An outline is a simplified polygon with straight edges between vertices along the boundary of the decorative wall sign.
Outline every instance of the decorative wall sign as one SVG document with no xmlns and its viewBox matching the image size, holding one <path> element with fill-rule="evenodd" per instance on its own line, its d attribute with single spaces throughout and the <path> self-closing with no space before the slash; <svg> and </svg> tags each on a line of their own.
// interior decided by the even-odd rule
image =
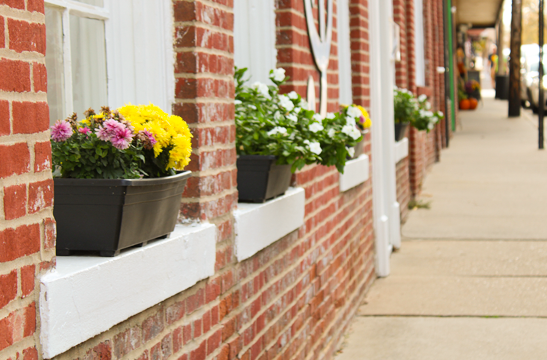
<svg viewBox="0 0 547 360">
<path fill-rule="evenodd" d="M 325 8 L 325 0 L 318 0 L 319 26 L 319 33 L 316 27 L 312 9 L 314 0 L 303 0 L 304 2 L 308 33 L 315 63 L 320 73 L 320 115 L 325 116 L 327 112 L 327 72 L 329 61 L 330 52 L 332 40 L 333 20 L 333 0 L 326 0 L 327 4 Z M 308 88 L 308 94 L 312 93 Z M 309 98 L 307 102 L 311 102 Z M 307 85 L 310 86 L 310 81 Z"/>
</svg>

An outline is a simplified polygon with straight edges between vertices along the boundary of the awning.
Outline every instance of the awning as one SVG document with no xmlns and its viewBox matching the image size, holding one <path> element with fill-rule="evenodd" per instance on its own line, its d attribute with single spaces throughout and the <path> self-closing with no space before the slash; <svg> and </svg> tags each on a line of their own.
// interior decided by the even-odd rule
<svg viewBox="0 0 547 360">
<path fill-rule="evenodd" d="M 474 27 L 486 28 L 487 27 L 494 27 L 498 19 L 503 1 L 504 0 L 456 0 L 452 2 L 456 9 L 456 24 L 470 24 Z"/>
</svg>

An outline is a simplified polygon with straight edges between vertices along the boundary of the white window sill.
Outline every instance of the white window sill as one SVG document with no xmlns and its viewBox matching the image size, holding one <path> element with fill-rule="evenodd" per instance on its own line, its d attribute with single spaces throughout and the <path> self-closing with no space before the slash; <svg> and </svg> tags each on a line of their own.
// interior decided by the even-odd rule
<svg viewBox="0 0 547 360">
<path fill-rule="evenodd" d="M 112 258 L 96 257 L 57 257 L 56 270 L 40 278 L 40 297 L 41 341 L 44 358 L 51 358 L 107 330 L 130 317 L 192 286 L 199 281 L 214 274 L 216 237 L 216 228 L 213 224 L 205 223 L 191 226 L 177 225 L 169 238 L 151 243 L 144 247 L 132 249 Z"/>
<path fill-rule="evenodd" d="M 339 174 L 339 186 L 340 192 L 346 191 L 364 182 L 369 179 L 369 158 L 365 153 L 357 158 L 346 162 L 344 170 L 344 174 Z"/>
<path fill-rule="evenodd" d="M 401 140 L 395 143 L 394 149 L 395 157 L 395 164 L 399 163 L 402 160 L 407 157 L 408 157 L 409 149 L 409 144 L 408 137 L 407 139 L 406 137 Z"/>
<path fill-rule="evenodd" d="M 234 212 L 236 235 L 236 253 L 238 261 L 242 261 L 252 256 L 298 228 L 304 224 L 305 196 L 305 191 L 301 188 L 290 188 L 284 195 L 261 204 L 238 203 L 238 209 Z"/>
</svg>

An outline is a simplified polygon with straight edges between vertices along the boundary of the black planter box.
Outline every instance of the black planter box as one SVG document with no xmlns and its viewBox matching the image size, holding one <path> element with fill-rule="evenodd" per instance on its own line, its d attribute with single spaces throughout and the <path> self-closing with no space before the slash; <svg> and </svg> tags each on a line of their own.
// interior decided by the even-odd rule
<svg viewBox="0 0 547 360">
<path fill-rule="evenodd" d="M 237 160 L 237 177 L 239 197 L 240 202 L 262 203 L 271 198 L 284 194 L 289 189 L 292 174 L 290 165 L 276 165 L 276 156 L 248 155 L 240 155 Z"/>
<path fill-rule="evenodd" d="M 128 179 L 113 180 L 93 179 L 72 179 L 58 178 L 54 179 L 54 214 L 57 224 L 57 242 L 56 246 L 57 256 L 70 255 L 85 252 L 95 252 L 102 256 L 114 256 L 119 254 L 120 250 L 168 235 L 174 230 L 179 212 L 182 192 L 191 173 L 187 171 L 173 176 L 158 178 L 132 180 Z"/>
<path fill-rule="evenodd" d="M 404 138 L 406 131 L 406 130 L 409 125 L 408 123 L 395 123 L 395 141 L 400 141 Z"/>
</svg>

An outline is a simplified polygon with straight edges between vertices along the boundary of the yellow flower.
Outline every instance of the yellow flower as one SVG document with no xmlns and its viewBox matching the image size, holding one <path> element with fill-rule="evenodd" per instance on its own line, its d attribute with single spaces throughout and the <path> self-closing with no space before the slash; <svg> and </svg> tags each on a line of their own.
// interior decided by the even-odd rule
<svg viewBox="0 0 547 360">
<path fill-rule="evenodd" d="M 145 129 L 152 133 L 157 142 L 153 148 L 155 157 L 158 157 L 166 148 L 170 148 L 169 153 L 169 160 L 167 165 L 167 169 L 172 168 L 176 170 L 183 170 L 190 160 L 191 150 L 191 140 L 192 136 L 190 132 L 187 124 L 181 117 L 173 115 L 169 115 L 153 104 L 145 105 L 134 105 L 128 104 L 118 109 L 118 110 L 124 117 L 135 128 L 135 132 L 141 131 Z"/>
<path fill-rule="evenodd" d="M 364 128 L 368 128 L 371 127 L 371 120 L 369 114 L 365 108 L 361 106 L 357 105 L 358 109 L 362 112 L 362 114 L 365 120 L 366 121 L 362 124 Z"/>
</svg>

